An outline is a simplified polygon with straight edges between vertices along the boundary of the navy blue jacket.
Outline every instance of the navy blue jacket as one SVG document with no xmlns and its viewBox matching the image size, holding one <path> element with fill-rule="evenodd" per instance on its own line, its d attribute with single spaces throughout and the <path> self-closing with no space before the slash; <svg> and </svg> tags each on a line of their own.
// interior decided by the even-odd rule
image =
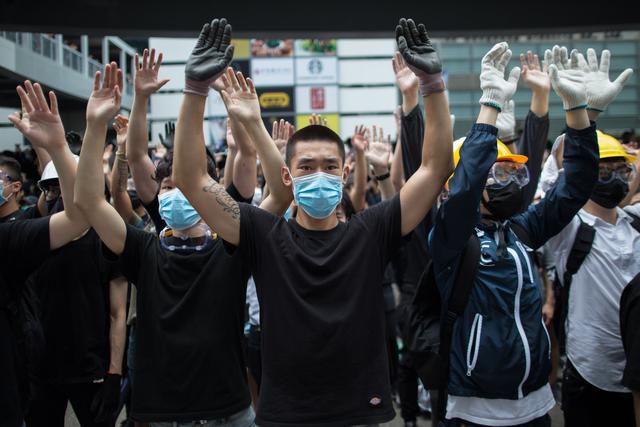
<svg viewBox="0 0 640 427">
<path fill-rule="evenodd" d="M 540 203 L 502 223 L 481 224 L 479 208 L 488 173 L 497 156 L 496 140 L 497 128 L 484 124 L 475 124 L 469 133 L 461 149 L 459 162 L 449 183 L 450 190 L 449 197 L 440 207 L 429 240 L 429 246 L 438 285 L 444 302 L 448 299 L 461 253 L 471 233 L 476 233 L 480 241 L 481 251 L 480 264 L 466 310 L 455 324 L 452 340 L 449 391 L 450 395 L 489 398 L 518 399 L 543 386 L 547 382 L 550 369 L 550 344 L 541 313 L 541 298 L 531 253 L 564 228 L 589 198 L 598 176 L 598 150 L 595 125 L 583 130 L 567 129 L 564 150 L 564 175 Z M 516 223 L 527 233 L 532 247 L 525 246 L 511 229 L 511 223 Z"/>
</svg>

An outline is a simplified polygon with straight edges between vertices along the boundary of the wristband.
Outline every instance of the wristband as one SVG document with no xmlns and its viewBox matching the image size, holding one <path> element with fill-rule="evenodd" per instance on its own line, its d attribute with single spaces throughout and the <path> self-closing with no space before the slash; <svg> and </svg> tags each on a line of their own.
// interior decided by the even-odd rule
<svg viewBox="0 0 640 427">
<path fill-rule="evenodd" d="M 207 97 L 209 92 L 210 86 L 213 83 L 214 79 L 208 79 L 204 81 L 199 81 L 187 78 L 185 80 L 185 87 L 183 91 L 185 93 L 189 93 L 205 97 Z"/>
<path fill-rule="evenodd" d="M 496 109 L 498 112 L 502 112 L 502 108 L 496 103 L 491 101 L 485 101 L 480 103 L 482 105 Z"/>
<path fill-rule="evenodd" d="M 431 74 L 421 72 L 418 74 L 419 82 L 419 87 L 421 96 L 425 97 L 431 94 L 436 93 L 444 92 L 446 88 L 444 81 L 441 73 Z"/>
<path fill-rule="evenodd" d="M 575 107 L 571 108 L 565 109 L 566 112 L 570 112 L 582 109 L 588 109 L 587 105 L 585 104 L 581 105 L 579 105 Z"/>
<path fill-rule="evenodd" d="M 376 180 L 379 181 L 383 181 L 389 178 L 390 176 L 390 171 L 388 171 L 388 172 L 382 175 L 376 176 L 375 177 Z"/>
</svg>

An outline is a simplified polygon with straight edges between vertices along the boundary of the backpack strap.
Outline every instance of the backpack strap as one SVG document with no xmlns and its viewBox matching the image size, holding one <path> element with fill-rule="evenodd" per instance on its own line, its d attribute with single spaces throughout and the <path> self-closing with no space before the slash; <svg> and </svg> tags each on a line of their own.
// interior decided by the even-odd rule
<svg viewBox="0 0 640 427">
<path fill-rule="evenodd" d="M 457 318 L 462 315 L 467 305 L 477 271 L 480 257 L 480 243 L 478 238 L 474 232 L 470 237 L 462 253 L 450 297 L 447 302 L 445 315 L 441 323 L 440 336 L 440 343 L 439 354 L 442 360 L 444 369 L 448 376 L 450 360 L 450 353 L 453 330 Z M 437 414 L 438 420 L 443 420 L 446 412 L 448 381 L 444 381 L 444 385 L 438 390 L 437 405 Z"/>
<path fill-rule="evenodd" d="M 574 242 L 571 249 L 567 260 L 565 272 L 563 276 L 563 285 L 568 289 L 571 285 L 573 275 L 578 271 L 592 247 L 595 235 L 595 229 L 591 226 L 585 223 L 578 215 L 580 221 L 580 225 L 576 234 Z"/>
<path fill-rule="evenodd" d="M 511 230 L 521 242 L 525 245 L 530 248 L 534 248 L 535 249 L 530 237 L 527 231 L 519 224 L 515 222 L 511 221 L 509 224 Z"/>
<path fill-rule="evenodd" d="M 632 219 L 631 225 L 639 234 L 640 232 L 640 217 L 634 214 L 625 211 Z"/>
</svg>

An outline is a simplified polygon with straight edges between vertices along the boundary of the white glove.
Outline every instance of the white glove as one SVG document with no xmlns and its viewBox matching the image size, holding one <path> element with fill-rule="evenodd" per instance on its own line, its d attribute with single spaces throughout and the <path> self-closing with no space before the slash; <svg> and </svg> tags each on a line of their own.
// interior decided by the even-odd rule
<svg viewBox="0 0 640 427">
<path fill-rule="evenodd" d="M 498 115 L 496 125 L 498 129 L 498 138 L 503 142 L 508 142 L 513 141 L 516 137 L 516 132 L 515 105 L 513 100 L 509 100 L 511 101 L 506 102 L 502 111 Z"/>
<path fill-rule="evenodd" d="M 585 80 L 588 108 L 594 110 L 601 112 L 605 110 L 610 103 L 616 98 L 629 78 L 633 74 L 633 70 L 629 68 L 623 71 L 615 81 L 611 82 L 609 78 L 610 59 L 611 55 L 610 50 L 603 50 L 601 54 L 601 61 L 599 67 L 596 53 L 594 49 L 590 48 L 587 51 L 587 62 L 580 54 L 580 63 L 585 73 Z"/>
<path fill-rule="evenodd" d="M 512 54 L 507 42 L 502 42 L 495 45 L 482 59 L 482 70 L 480 76 L 481 89 L 483 90 L 483 94 L 480 100 L 480 104 L 493 107 L 501 111 L 507 100 L 512 99 L 517 87 L 517 83 L 520 75 L 520 67 L 514 67 L 509 75 L 509 79 L 505 80 L 504 76 L 507 64 L 511 58 Z"/>
<path fill-rule="evenodd" d="M 585 76 L 578 51 L 574 49 L 571 53 L 571 60 L 569 60 L 566 47 L 560 47 L 556 45 L 553 47 L 553 51 L 545 50 L 545 60 L 549 65 L 549 73 L 552 85 L 558 96 L 562 99 L 564 110 L 569 111 L 587 107 L 587 101 L 585 81 Z"/>
</svg>

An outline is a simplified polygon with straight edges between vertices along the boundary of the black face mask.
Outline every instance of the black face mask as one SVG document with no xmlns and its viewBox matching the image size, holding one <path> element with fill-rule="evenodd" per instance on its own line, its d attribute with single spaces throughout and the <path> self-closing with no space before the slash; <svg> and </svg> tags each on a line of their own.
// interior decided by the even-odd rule
<svg viewBox="0 0 640 427">
<path fill-rule="evenodd" d="M 508 185 L 500 189 L 487 189 L 489 200 L 487 201 L 482 198 L 482 204 L 491 212 L 491 218 L 499 221 L 503 221 L 518 213 L 523 207 L 523 200 L 524 195 L 522 189 L 515 183 L 513 182 Z"/>
<path fill-rule="evenodd" d="M 615 208 L 627 195 L 629 191 L 629 187 L 628 183 L 617 178 L 614 178 L 611 182 L 604 184 L 598 182 L 595 186 L 591 195 L 590 199 L 602 207 L 609 209 Z"/>
<path fill-rule="evenodd" d="M 51 200 L 45 201 L 48 214 L 51 215 L 60 212 L 64 210 L 64 206 L 63 201 L 61 197 L 57 197 L 57 198 Z"/>
</svg>

